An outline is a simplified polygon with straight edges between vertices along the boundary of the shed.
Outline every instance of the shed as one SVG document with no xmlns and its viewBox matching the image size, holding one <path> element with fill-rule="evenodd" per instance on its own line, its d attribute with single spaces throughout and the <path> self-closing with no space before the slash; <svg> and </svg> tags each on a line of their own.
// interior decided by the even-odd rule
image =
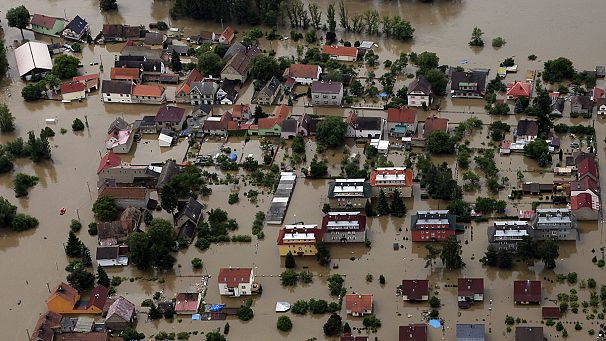
<svg viewBox="0 0 606 341">
<path fill-rule="evenodd" d="M 559 307 L 542 307 L 542 319 L 559 319 L 561 316 L 561 312 Z"/>
<path fill-rule="evenodd" d="M 27 42 L 14 50 L 15 56 L 20 77 L 24 77 L 36 73 L 43 73 L 51 70 L 53 66 L 50 54 L 46 44 L 39 42 Z"/>
</svg>

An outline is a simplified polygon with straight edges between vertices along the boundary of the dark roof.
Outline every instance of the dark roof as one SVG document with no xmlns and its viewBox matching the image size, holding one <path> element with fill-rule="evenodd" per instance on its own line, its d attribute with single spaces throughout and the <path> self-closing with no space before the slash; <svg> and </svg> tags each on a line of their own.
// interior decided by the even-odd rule
<svg viewBox="0 0 606 341">
<path fill-rule="evenodd" d="M 543 327 L 534 327 L 536 326 L 529 327 L 527 326 L 521 327 L 517 326 L 515 330 L 515 341 L 544 341 Z"/>
<path fill-rule="evenodd" d="M 308 131 L 308 133 L 316 132 L 317 125 L 318 121 L 318 119 L 314 118 L 305 112 L 301 117 L 301 119 L 300 126 Z"/>
<path fill-rule="evenodd" d="M 458 296 L 472 296 L 475 294 L 484 294 L 484 282 L 483 278 L 458 278 Z"/>
<path fill-rule="evenodd" d="M 477 83 L 477 91 L 484 92 L 486 88 L 486 81 L 488 74 L 488 72 L 484 70 L 471 70 L 469 71 L 458 71 L 452 72 L 451 79 L 452 79 L 451 86 L 452 90 L 460 90 L 460 83 Z"/>
<path fill-rule="evenodd" d="M 552 103 L 551 110 L 553 111 L 557 110 L 558 111 L 562 114 L 564 110 L 565 100 L 564 98 L 557 98 L 553 104 Z"/>
<path fill-rule="evenodd" d="M 340 82 L 336 82 L 328 81 L 330 82 L 318 81 L 314 81 L 312 82 L 311 93 L 316 93 L 339 94 L 343 88 L 343 84 Z"/>
<path fill-rule="evenodd" d="M 117 67 L 138 68 L 143 70 L 145 72 L 161 72 L 162 70 L 163 62 L 160 60 L 153 60 L 149 59 L 144 61 L 136 60 L 124 60 L 122 59 L 115 61 L 114 66 Z M 137 58 L 137 56 L 122 56 L 125 58 Z"/>
<path fill-rule="evenodd" d="M 428 95 L 432 94 L 432 90 L 431 85 L 427 79 L 424 76 L 420 76 L 414 80 L 413 81 L 410 85 L 408 89 L 408 94 L 410 94 L 413 92 L 421 92 L 426 95 Z"/>
<path fill-rule="evenodd" d="M 185 109 L 173 106 L 168 106 L 168 105 L 160 108 L 157 113 L 155 117 L 155 122 L 181 122 L 185 113 Z"/>
<path fill-rule="evenodd" d="M 32 333 L 32 340 L 52 341 L 54 334 L 54 330 L 60 328 L 62 317 L 60 314 L 55 313 L 49 310 L 48 312 L 41 314 Z"/>
<path fill-rule="evenodd" d="M 213 108 L 212 105 L 208 104 L 205 104 L 203 103 L 199 105 L 198 108 L 202 114 L 204 114 L 209 115 L 212 111 Z"/>
<path fill-rule="evenodd" d="M 151 45 L 161 45 L 164 41 L 164 35 L 160 33 L 154 32 L 146 32 L 144 40 L 144 44 Z"/>
<path fill-rule="evenodd" d="M 517 131 L 517 136 L 537 136 L 538 134 L 538 125 L 537 121 L 531 120 L 523 119 L 519 121 L 518 120 Z"/>
<path fill-rule="evenodd" d="M 398 341 L 427 341 L 427 325 L 423 324 L 412 324 L 405 326 L 399 326 L 399 334 Z"/>
<path fill-rule="evenodd" d="M 126 94 L 130 95 L 132 92 L 133 83 L 129 81 L 111 80 L 103 80 L 101 89 L 102 93 L 121 94 Z"/>
<path fill-rule="evenodd" d="M 102 310 L 103 309 L 108 298 L 109 289 L 102 285 L 98 285 L 93 288 L 91 295 L 87 304 L 87 308 L 94 306 Z"/>
<path fill-rule="evenodd" d="M 485 340 L 485 324 L 456 324 L 456 341 L 481 341 Z"/>
<path fill-rule="evenodd" d="M 541 300 L 541 281 L 535 280 L 519 280 L 514 282 L 514 302 L 524 302 L 539 303 Z"/>
<path fill-rule="evenodd" d="M 229 67 L 232 67 L 237 73 L 241 75 L 245 75 L 246 74 L 251 61 L 251 60 L 246 54 L 242 53 L 236 53 L 236 54 L 232 56 L 230 60 L 228 61 L 223 69 L 224 70 Z"/>
<path fill-rule="evenodd" d="M 542 307 L 542 318 L 545 319 L 559 319 L 561 316 L 561 312 L 559 307 Z"/>
<path fill-rule="evenodd" d="M 592 102 L 590 96 L 576 95 L 571 98 L 571 105 L 580 105 L 582 109 L 586 109 L 588 110 L 592 108 Z"/>
<path fill-rule="evenodd" d="M 382 118 L 378 117 L 360 117 L 358 116 L 355 120 L 353 128 L 359 130 L 381 130 L 381 128 Z"/>
<path fill-rule="evenodd" d="M 125 38 L 141 38 L 144 31 L 143 27 L 139 26 L 133 26 L 117 24 L 104 24 L 102 32 L 104 36 L 112 38 L 116 37 Z"/>
<path fill-rule="evenodd" d="M 178 54 L 187 54 L 189 51 L 189 47 L 184 45 L 169 45 L 167 48 L 167 49 L 170 53 L 174 53 L 175 52 Z"/>
<path fill-rule="evenodd" d="M 118 117 L 109 125 L 107 133 L 110 134 L 116 131 L 118 131 L 127 130 L 129 125 L 128 124 L 122 117 Z"/>
<path fill-rule="evenodd" d="M 227 98 L 233 100 L 231 101 L 235 100 L 236 96 L 237 96 L 237 92 L 235 88 L 235 82 L 225 79 L 227 80 L 223 80 L 221 85 L 219 89 L 223 91 L 227 94 L 225 96 L 220 99 Z"/>
<path fill-rule="evenodd" d="M 270 97 L 274 96 L 277 91 L 278 90 L 280 85 L 280 81 L 274 76 L 269 80 L 261 91 L 261 93 L 262 93 L 267 96 Z"/>
<path fill-rule="evenodd" d="M 157 188 L 161 189 L 161 188 L 177 174 L 179 173 L 179 168 L 174 160 L 167 160 L 165 164 L 162 166 L 162 170 L 158 178 L 157 184 Z"/>
<path fill-rule="evenodd" d="M 226 62 L 232 58 L 235 54 L 240 53 L 245 54 L 247 50 L 247 47 L 241 43 L 240 42 L 236 42 L 230 46 L 223 57 L 223 60 Z"/>
<path fill-rule="evenodd" d="M 298 125 L 298 121 L 296 119 L 292 118 L 288 118 L 282 122 L 282 132 L 297 132 Z"/>
<path fill-rule="evenodd" d="M 114 246 L 98 246 L 96 252 L 96 256 L 95 258 L 97 261 L 100 260 L 117 259 L 120 254 L 120 247 L 116 245 Z"/>
<path fill-rule="evenodd" d="M 429 280 L 403 280 L 401 287 L 402 295 L 407 296 L 409 300 L 420 300 L 424 296 L 429 296 Z"/>
<path fill-rule="evenodd" d="M 217 90 L 217 84 L 211 81 L 198 81 L 200 82 L 195 82 L 191 83 L 190 88 L 190 93 L 194 91 L 200 94 L 200 95 L 209 96 L 214 96 Z"/>
<path fill-rule="evenodd" d="M 196 199 L 192 198 L 189 199 L 189 200 L 182 210 L 178 213 L 177 218 L 178 221 L 182 216 L 186 216 L 189 219 L 197 223 L 201 217 L 202 215 L 202 211 L 203 207 L 201 203 L 199 203 Z"/>
<path fill-rule="evenodd" d="M 341 178 L 336 180 L 329 183 L 328 196 L 330 198 L 335 198 L 335 187 L 340 186 L 362 186 L 362 191 L 361 195 L 365 198 L 370 198 L 372 189 L 369 182 L 362 179 L 358 182 L 340 182 Z"/>
<path fill-rule="evenodd" d="M 432 132 L 437 131 L 447 132 L 448 128 L 448 119 L 444 118 L 441 118 L 434 116 L 430 117 L 428 117 L 425 121 L 423 131 L 423 135 L 425 138 L 429 136 Z"/>
<path fill-rule="evenodd" d="M 114 315 L 119 317 L 125 321 L 131 321 L 135 312 L 135 305 L 120 295 L 110 306 L 108 310 L 107 317 L 105 318 L 109 318 Z"/>
<path fill-rule="evenodd" d="M 85 29 L 88 24 L 87 23 L 84 19 L 77 15 L 65 28 L 70 30 L 78 34 L 81 34 Z"/>
</svg>

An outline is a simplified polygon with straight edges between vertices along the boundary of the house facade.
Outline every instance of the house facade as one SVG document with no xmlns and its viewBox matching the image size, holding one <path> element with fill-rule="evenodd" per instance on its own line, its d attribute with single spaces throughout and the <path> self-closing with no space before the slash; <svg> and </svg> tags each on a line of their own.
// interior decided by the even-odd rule
<svg viewBox="0 0 606 341">
<path fill-rule="evenodd" d="M 254 272 L 252 268 L 221 268 L 218 275 L 218 286 L 220 295 L 225 296 L 231 296 L 236 297 L 252 295 L 256 290 L 256 284 L 254 281 Z"/>
<path fill-rule="evenodd" d="M 257 99 L 257 103 L 261 105 L 272 105 L 279 94 L 282 88 L 282 84 L 276 77 L 272 77 L 258 94 Z"/>
<path fill-rule="evenodd" d="M 408 108 L 403 106 L 399 108 L 388 108 L 387 115 L 387 127 L 390 136 L 398 137 L 409 136 L 415 133 L 417 129 L 416 113 L 416 109 Z"/>
<path fill-rule="evenodd" d="M 433 100 L 433 94 L 430 82 L 423 76 L 419 76 L 411 83 L 408 89 L 407 96 L 408 101 L 408 106 L 415 107 L 429 107 Z"/>
<path fill-rule="evenodd" d="M 451 97 L 456 98 L 461 98 L 480 99 L 484 97 L 486 92 L 486 87 L 488 74 L 488 70 L 471 70 L 467 71 L 456 71 L 451 73 Z"/>
<path fill-rule="evenodd" d="M 202 81 L 198 82 L 193 82 L 190 86 L 189 97 L 191 106 L 197 106 L 203 104 L 211 105 L 215 103 L 215 96 L 217 91 L 219 87 L 217 83 L 210 81 Z"/>
<path fill-rule="evenodd" d="M 343 96 L 343 84 L 340 82 L 333 82 L 313 81 L 311 86 L 312 104 L 315 106 L 340 106 L 342 102 Z"/>
<path fill-rule="evenodd" d="M 412 170 L 401 167 L 381 167 L 383 168 L 378 168 L 372 171 L 370 175 L 370 184 L 372 187 L 372 193 L 373 197 L 379 197 L 381 190 L 388 196 L 393 196 L 393 194 L 396 190 L 400 192 L 401 197 L 412 197 L 412 192 L 413 174 Z"/>
<path fill-rule="evenodd" d="M 361 138 L 380 139 L 382 136 L 385 124 L 385 119 L 378 117 L 371 116 L 371 117 L 358 116 L 358 115 L 355 111 L 351 111 L 346 121 L 347 125 L 347 130 L 345 136 L 355 138 Z"/>
<path fill-rule="evenodd" d="M 132 97 L 132 93 L 133 83 L 129 81 L 107 80 L 103 80 L 101 89 L 102 95 L 102 101 L 108 103 L 133 103 Z"/>
<path fill-rule="evenodd" d="M 286 225 L 279 231 L 277 244 L 280 256 L 286 256 L 290 251 L 293 255 L 306 256 L 313 256 L 317 254 L 316 243 L 324 238 L 322 229 L 319 229 L 317 225 L 295 224 L 293 225 Z"/>
<path fill-rule="evenodd" d="M 571 97 L 571 114 L 587 114 L 592 112 L 593 104 L 591 100 L 590 96 L 580 95 L 576 95 Z"/>
<path fill-rule="evenodd" d="M 365 208 L 366 204 L 370 201 L 372 189 L 369 182 L 365 181 L 365 179 L 337 179 L 329 184 L 328 195 L 330 209 L 339 210 L 361 210 Z"/>
<path fill-rule="evenodd" d="M 549 208 L 551 209 L 536 209 L 531 222 L 535 239 L 540 240 L 578 240 L 578 235 L 576 218 L 569 209 Z"/>
<path fill-rule="evenodd" d="M 318 65 L 298 64 L 292 64 L 283 72 L 283 78 L 287 79 L 292 78 L 295 84 L 310 85 L 315 81 L 318 81 L 322 72 L 322 68 Z"/>
<path fill-rule="evenodd" d="M 434 210 L 432 211 L 417 211 L 417 213 L 411 217 L 411 226 L 412 242 L 436 242 L 443 241 L 456 234 L 456 215 L 450 214 L 448 210 Z"/>
<path fill-rule="evenodd" d="M 158 131 L 164 128 L 174 131 L 180 131 L 182 126 L 183 121 L 185 116 L 185 109 L 174 106 L 165 105 L 161 107 L 156 114 L 154 121 L 156 125 Z"/>
<path fill-rule="evenodd" d="M 85 35 L 90 34 L 90 27 L 88 23 L 84 19 L 77 15 L 74 19 L 71 20 L 65 28 L 62 33 L 63 37 L 67 40 L 76 41 L 84 41 Z"/>
<path fill-rule="evenodd" d="M 183 82 L 179 84 L 176 90 L 175 95 L 175 101 L 178 103 L 191 103 L 190 93 L 192 84 L 194 83 L 203 81 L 203 77 L 198 70 L 194 68 L 187 73 Z"/>
<path fill-rule="evenodd" d="M 496 221 L 487 229 L 488 243 L 498 251 L 508 251 L 513 252 L 517 251 L 517 244 L 525 237 L 533 237 L 532 229 L 527 221 Z"/>
<path fill-rule="evenodd" d="M 30 21 L 32 31 L 40 34 L 52 36 L 59 37 L 64 28 L 65 24 L 65 20 L 61 18 L 52 17 L 44 15 L 38 14 L 34 14 Z"/>
<path fill-rule="evenodd" d="M 113 245 L 109 246 L 98 246 L 96 252 L 95 258 L 98 265 L 103 267 L 124 266 L 128 266 L 128 246 L 124 245 Z"/>
<path fill-rule="evenodd" d="M 120 296 L 112 303 L 108 309 L 107 315 L 104 323 L 107 328 L 113 330 L 118 331 L 122 331 L 132 327 L 135 321 L 137 316 L 136 314 L 135 305 L 124 297 Z"/>
<path fill-rule="evenodd" d="M 67 82 L 69 83 L 64 83 L 60 85 L 60 90 L 62 98 L 62 101 L 67 102 L 72 102 L 70 101 L 85 99 L 86 97 L 86 88 L 84 84 L 80 82 Z"/>
<path fill-rule="evenodd" d="M 242 53 L 237 53 L 232 56 L 222 69 L 221 74 L 221 78 L 233 81 L 237 81 L 243 84 L 247 79 L 249 74 L 249 70 L 250 64 L 252 60 L 246 54 Z"/>
<path fill-rule="evenodd" d="M 323 236 L 323 241 L 326 243 L 362 243 L 366 241 L 366 217 L 360 212 L 328 212 L 323 218 L 322 222 Z"/>
</svg>

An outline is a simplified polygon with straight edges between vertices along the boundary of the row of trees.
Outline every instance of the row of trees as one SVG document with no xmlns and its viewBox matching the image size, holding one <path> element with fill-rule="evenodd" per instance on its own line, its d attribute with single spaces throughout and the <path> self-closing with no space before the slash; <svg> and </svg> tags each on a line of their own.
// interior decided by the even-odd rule
<svg viewBox="0 0 606 341">
<path fill-rule="evenodd" d="M 268 26 L 273 27 L 277 25 L 280 18 L 283 0 L 234 0 L 230 1 L 220 0 L 176 0 L 170 11 L 170 15 L 174 19 L 180 16 L 204 20 L 226 21 L 233 19 L 240 23 L 247 24 L 253 26 L 262 24 Z"/>
<path fill-rule="evenodd" d="M 425 257 L 426 263 L 425 268 L 429 267 L 433 269 L 436 259 L 440 258 L 444 266 L 449 269 L 461 269 L 466 265 L 461 256 L 462 252 L 462 248 L 461 243 L 457 240 L 455 236 L 450 236 L 447 240 L 441 243 L 441 247 L 438 247 L 433 244 L 429 244 L 425 245 L 427 253 Z"/>
<path fill-rule="evenodd" d="M 396 189 L 393 193 L 391 205 L 388 202 L 385 192 L 381 189 L 379 196 L 377 207 L 377 213 L 380 215 L 387 215 L 389 214 L 398 217 L 404 217 L 406 214 L 406 207 L 400 192 Z"/>
<path fill-rule="evenodd" d="M 536 259 L 542 260 L 547 269 L 552 269 L 556 267 L 556 260 L 559 256 L 559 246 L 552 240 L 545 240 L 540 244 L 530 236 L 525 236 L 517 245 L 517 251 L 514 253 L 507 250 L 497 250 L 494 246 L 490 245 L 481 261 L 484 264 L 490 266 L 497 266 L 500 268 L 511 268 L 513 263 L 513 257 L 517 257 L 524 262 L 530 262 Z"/>
</svg>

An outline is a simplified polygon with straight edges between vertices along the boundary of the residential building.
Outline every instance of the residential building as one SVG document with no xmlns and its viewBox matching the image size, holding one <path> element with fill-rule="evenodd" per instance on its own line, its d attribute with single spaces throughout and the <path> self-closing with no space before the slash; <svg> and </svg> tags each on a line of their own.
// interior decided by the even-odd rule
<svg viewBox="0 0 606 341">
<path fill-rule="evenodd" d="M 203 31 L 198 35 L 189 37 L 188 40 L 191 43 L 201 45 L 205 43 L 213 43 L 217 42 L 218 38 L 218 35 L 213 32 L 209 31 Z"/>
<path fill-rule="evenodd" d="M 289 118 L 282 121 L 281 130 L 281 138 L 284 139 L 291 139 L 298 135 L 299 129 L 299 120 L 295 118 Z"/>
<path fill-rule="evenodd" d="M 596 108 L 598 116 L 602 116 L 606 115 L 606 98 L 598 98 L 596 102 Z"/>
<path fill-rule="evenodd" d="M 457 299 L 459 308 L 465 309 L 469 307 L 476 302 L 482 302 L 484 299 L 484 278 L 458 278 L 458 294 Z"/>
<path fill-rule="evenodd" d="M 86 88 L 84 84 L 80 82 L 67 82 L 69 83 L 64 83 L 60 85 L 60 90 L 63 102 L 72 102 L 70 101 L 85 99 L 86 97 Z"/>
<path fill-rule="evenodd" d="M 230 122 L 232 122 L 232 118 L 230 113 L 226 112 L 221 116 L 210 116 L 205 119 L 202 126 L 202 131 L 204 134 L 220 136 L 228 136 L 228 127 Z"/>
<path fill-rule="evenodd" d="M 110 80 L 122 80 L 134 82 L 140 82 L 141 78 L 141 71 L 139 68 L 119 67 L 112 67 L 110 71 Z"/>
<path fill-rule="evenodd" d="M 372 189 L 369 182 L 368 182 L 363 179 L 337 179 L 334 181 L 329 183 L 328 196 L 329 204 L 332 209 L 361 210 L 365 208 L 366 204 L 370 201 Z"/>
<path fill-rule="evenodd" d="M 179 84 L 176 90 L 175 97 L 175 101 L 178 103 L 191 103 L 191 99 L 190 94 L 192 84 L 194 83 L 203 81 L 203 77 L 198 70 L 195 68 L 189 71 L 188 71 L 183 82 Z"/>
<path fill-rule="evenodd" d="M 409 86 L 407 94 L 408 106 L 415 107 L 429 107 L 433 100 L 433 94 L 431 84 L 425 77 L 421 75 L 416 78 Z"/>
<path fill-rule="evenodd" d="M 132 103 L 151 104 L 161 104 L 166 101 L 166 97 L 165 88 L 161 86 L 157 85 L 152 85 L 134 84 L 132 88 Z"/>
<path fill-rule="evenodd" d="M 51 70 L 52 70 L 53 64 L 49 51 L 46 44 L 39 42 L 27 42 L 14 49 L 15 57 L 20 78 L 21 78 L 35 74 L 43 74 Z"/>
<path fill-rule="evenodd" d="M 456 341 L 485 341 L 485 324 L 456 324 Z"/>
<path fill-rule="evenodd" d="M 260 105 L 273 105 L 276 98 L 280 93 L 282 88 L 282 83 L 274 76 L 268 81 L 261 91 L 260 90 L 257 96 L 257 103 Z"/>
<path fill-rule="evenodd" d="M 514 135 L 517 140 L 522 140 L 527 142 L 534 141 L 538 136 L 539 129 L 538 122 L 534 120 L 523 119 L 518 121 L 517 129 L 514 131 Z"/>
<path fill-rule="evenodd" d="M 259 286 L 255 281 L 254 272 L 252 268 L 233 268 L 221 268 L 217 277 L 219 290 L 220 295 L 237 297 L 244 296 L 248 296 L 258 292 Z"/>
<path fill-rule="evenodd" d="M 162 49 L 151 49 L 150 47 L 137 44 L 133 44 L 127 43 L 122 49 L 119 56 L 116 56 L 116 60 L 124 60 L 137 61 L 141 62 L 146 61 L 159 61 L 167 58 L 166 57 Z"/>
<path fill-rule="evenodd" d="M 238 81 L 243 84 L 246 80 L 249 74 L 249 70 L 252 59 L 243 53 L 236 53 L 227 62 L 223 68 L 221 72 L 221 78 L 234 81 Z"/>
<path fill-rule="evenodd" d="M 70 21 L 63 31 L 62 33 L 63 37 L 67 40 L 74 41 L 85 41 L 85 35 L 90 34 L 90 27 L 88 23 L 84 19 L 77 15 L 76 17 Z"/>
<path fill-rule="evenodd" d="M 541 304 L 541 280 L 515 280 L 514 283 L 514 300 L 515 304 Z"/>
<path fill-rule="evenodd" d="M 323 240 L 323 230 L 318 228 L 317 225 L 293 224 L 295 225 L 286 225 L 279 231 L 277 243 L 280 256 L 286 256 L 290 251 L 293 255 L 308 256 L 313 256 L 317 253 L 316 244 L 319 241 Z"/>
<path fill-rule="evenodd" d="M 54 336 L 55 332 L 61 330 L 61 325 L 62 315 L 51 311 L 48 311 L 42 314 L 41 314 L 37 321 L 36 325 L 31 334 L 30 341 L 54 341 Z"/>
<path fill-rule="evenodd" d="M 425 301 L 429 300 L 429 280 L 423 280 L 419 279 L 417 280 L 403 280 L 399 290 L 400 290 L 404 301 Z"/>
<path fill-rule="evenodd" d="M 600 208 L 600 200 L 599 196 L 597 192 L 589 188 L 581 190 L 571 192 L 570 201 L 570 208 L 573 213 L 578 220 L 585 221 L 591 221 L 598 220 L 599 216 Z"/>
<path fill-rule="evenodd" d="M 333 59 L 339 61 L 352 62 L 356 62 L 357 58 L 358 51 L 356 47 L 337 46 L 323 45 L 322 48 L 322 54 L 328 55 L 330 59 Z"/>
<path fill-rule="evenodd" d="M 52 36 L 59 37 L 64 28 L 65 24 L 65 20 L 61 18 L 53 17 L 48 16 L 39 14 L 34 14 L 30 21 L 31 26 L 31 30 L 36 33 Z"/>
<path fill-rule="evenodd" d="M 411 217 L 411 226 L 412 242 L 437 242 L 446 240 L 449 236 L 454 236 L 456 232 L 456 215 L 450 214 L 448 210 L 435 210 L 431 211 L 417 211 L 417 213 Z"/>
<path fill-rule="evenodd" d="M 428 341 L 427 330 L 427 325 L 423 323 L 424 324 L 410 324 L 406 326 L 399 326 L 399 330 L 398 341 Z"/>
<path fill-rule="evenodd" d="M 359 212 L 328 212 L 322 219 L 323 241 L 326 243 L 362 243 L 366 241 L 366 216 Z"/>
<path fill-rule="evenodd" d="M 146 32 L 144 38 L 143 42 L 145 45 L 154 46 L 162 46 L 165 40 L 166 40 L 166 36 L 164 34 L 156 32 Z"/>
<path fill-rule="evenodd" d="M 507 91 L 506 93 L 507 99 L 530 98 L 531 94 L 531 86 L 530 82 L 515 81 L 515 82 L 507 85 Z"/>
<path fill-rule="evenodd" d="M 531 222 L 535 239 L 540 240 L 545 240 L 549 239 L 554 240 L 578 240 L 578 235 L 576 218 L 569 209 L 554 208 L 550 209 L 541 209 L 537 208 Z"/>
<path fill-rule="evenodd" d="M 139 208 L 146 208 L 149 201 L 149 192 L 147 188 L 143 187 L 110 187 L 103 184 L 99 191 L 99 197 L 103 196 L 111 198 L 114 200 L 114 203 L 118 208 L 125 209 L 131 206 Z"/>
<path fill-rule="evenodd" d="M 200 220 L 202 217 L 202 213 L 203 205 L 194 198 L 190 198 L 184 206 L 180 210 L 177 214 L 175 218 L 175 226 L 178 232 L 178 239 L 183 239 L 191 241 L 195 235 L 196 229 Z"/>
<path fill-rule="evenodd" d="M 564 98 L 560 98 L 558 97 L 551 105 L 551 110 L 550 115 L 555 116 L 562 117 L 564 114 L 565 103 L 565 99 Z"/>
<path fill-rule="evenodd" d="M 317 130 L 317 123 L 320 121 L 316 118 L 312 117 L 309 114 L 305 113 L 299 117 L 299 129 L 298 133 L 302 136 L 306 136 L 315 135 Z"/>
<path fill-rule="evenodd" d="M 190 88 L 189 94 L 190 104 L 194 106 L 205 104 L 211 105 L 215 103 L 215 96 L 218 89 L 219 88 L 218 84 L 212 81 L 200 81 L 191 83 Z"/>
<path fill-rule="evenodd" d="M 552 319 L 559 319 L 561 316 L 561 311 L 559 307 L 560 306 L 555 306 L 551 307 L 542 307 L 542 318 L 543 320 Z"/>
<path fill-rule="evenodd" d="M 340 82 L 335 82 L 313 81 L 311 86 L 312 104 L 315 106 L 340 106 L 342 102 L 343 96 L 343 84 Z"/>
<path fill-rule="evenodd" d="M 299 64 L 292 64 L 287 68 L 286 68 L 283 74 L 283 79 L 292 79 L 294 83 L 298 84 L 307 85 L 311 85 L 315 81 L 319 81 L 322 72 L 322 68 L 317 65 Z"/>
<path fill-rule="evenodd" d="M 358 116 L 357 112 L 351 111 L 346 121 L 348 127 L 345 136 L 355 138 L 376 138 L 380 139 L 382 136 L 385 124 L 385 119 L 380 117 L 370 116 L 371 117 Z"/>
<path fill-rule="evenodd" d="M 135 56 L 131 57 L 125 56 L 120 56 L 119 59 L 114 62 L 114 67 L 119 68 L 136 68 L 140 69 L 141 73 L 141 78 L 142 82 L 158 82 L 161 80 L 162 76 L 166 74 L 166 69 L 164 64 L 162 60 L 156 60 L 148 59 L 144 57 Z"/>
<path fill-rule="evenodd" d="M 62 332 L 55 335 L 54 341 L 108 341 L 108 336 L 107 332 L 103 331 L 103 332 L 90 331 L 88 332 Z"/>
<path fill-rule="evenodd" d="M 161 107 L 158 111 L 154 119 L 158 130 L 161 130 L 162 128 L 166 128 L 173 131 L 180 131 L 182 126 L 183 121 L 185 116 L 185 109 L 174 106 L 165 105 Z"/>
<path fill-rule="evenodd" d="M 175 313 L 179 315 L 184 314 L 186 315 L 198 313 L 198 309 L 200 305 L 203 296 L 199 293 L 177 293 L 175 300 L 175 308 L 174 306 Z"/>
<path fill-rule="evenodd" d="M 232 107 L 231 113 L 232 117 L 232 120 L 241 123 L 245 123 L 249 121 L 252 117 L 253 110 L 252 109 L 250 105 L 251 104 L 237 104 Z"/>
<path fill-rule="evenodd" d="M 109 290 L 105 287 L 101 285 L 94 286 L 88 301 L 80 301 L 80 295 L 76 289 L 65 283 L 61 283 L 50 291 L 47 301 L 47 307 L 49 311 L 59 314 L 80 314 L 84 315 L 89 314 L 101 314 L 107 300 Z"/>
<path fill-rule="evenodd" d="M 522 191 L 526 194 L 537 195 L 541 193 L 552 193 L 554 189 L 554 184 L 552 183 L 546 183 L 528 182 L 524 182 L 522 185 Z"/>
<path fill-rule="evenodd" d="M 546 341 L 543 331 L 543 327 L 533 326 L 517 326 L 515 329 L 515 341 Z"/>
<path fill-rule="evenodd" d="M 123 297 L 120 296 L 109 306 L 107 314 L 104 322 L 106 327 L 114 331 L 122 331 L 132 327 L 135 321 L 137 316 L 134 304 Z"/>
<path fill-rule="evenodd" d="M 246 46 L 239 42 L 235 42 L 234 44 L 230 45 L 228 49 L 222 59 L 226 63 L 234 56 L 237 54 L 243 54 L 247 56 L 251 61 L 257 54 L 261 52 L 258 47 L 254 45 Z"/>
<path fill-rule="evenodd" d="M 235 34 L 231 26 L 227 26 L 223 32 L 221 34 L 219 38 L 219 43 L 222 44 L 227 45 L 231 44 L 232 41 L 235 35 Z"/>
<path fill-rule="evenodd" d="M 132 96 L 133 83 L 129 81 L 107 80 L 103 80 L 101 89 L 102 95 L 102 101 L 108 103 L 133 103 Z"/>
<path fill-rule="evenodd" d="M 509 251 L 513 252 L 517 251 L 517 244 L 525 237 L 533 237 L 533 233 L 531 228 L 527 221 L 495 221 L 494 224 L 487 229 L 488 241 L 497 251 Z"/>
<path fill-rule="evenodd" d="M 104 24 L 102 30 L 103 38 L 104 42 L 119 42 L 129 40 L 139 40 L 143 38 L 145 30 L 143 26 L 133 26 L 118 24 Z"/>
<path fill-rule="evenodd" d="M 476 99 L 485 97 L 488 74 L 488 70 L 470 70 L 468 71 L 458 71 L 452 72 L 450 85 L 451 89 L 451 97 L 456 98 L 467 98 Z"/>
<path fill-rule="evenodd" d="M 571 97 L 571 114 L 577 114 L 575 115 L 584 114 L 588 114 L 592 112 L 593 104 L 590 96 L 580 95 L 575 95 Z"/>
<path fill-rule="evenodd" d="M 108 138 L 106 141 L 106 149 L 111 151 L 116 154 L 128 154 L 134 143 L 134 139 L 135 133 L 132 128 L 127 127 L 125 130 L 115 131 L 109 134 L 108 133 Z"/>
<path fill-rule="evenodd" d="M 440 118 L 435 116 L 428 117 L 425 121 L 423 128 L 423 137 L 426 138 L 433 132 L 435 131 L 448 132 L 448 124 L 449 120 L 445 118 Z"/>
<path fill-rule="evenodd" d="M 407 169 L 404 167 L 381 167 L 372 171 L 370 175 L 370 184 L 372 188 L 372 197 L 379 197 L 381 190 L 388 196 L 393 196 L 393 194 L 396 190 L 400 192 L 401 197 L 405 197 L 409 198 L 412 197 L 412 193 L 413 173 L 411 169 Z"/>
<path fill-rule="evenodd" d="M 125 241 L 126 237 L 131 233 L 135 231 L 139 228 L 142 218 L 142 214 L 140 210 L 134 207 L 128 207 L 122 213 L 119 220 L 110 222 L 100 222 L 97 224 L 98 238 L 98 242 L 100 246 L 115 246 Z"/>
<path fill-rule="evenodd" d="M 74 77 L 73 76 L 72 81 L 76 82 L 80 82 L 84 84 L 85 86 L 86 92 L 90 92 L 94 90 L 98 90 L 99 88 L 99 75 L 98 73 L 96 74 L 90 74 L 79 76 Z"/>
<path fill-rule="evenodd" d="M 415 133 L 417 129 L 416 113 L 416 109 L 413 109 L 403 106 L 399 108 L 388 108 L 387 115 L 387 127 L 390 136 L 399 137 L 409 136 Z"/>
<path fill-rule="evenodd" d="M 224 79 L 221 83 L 221 85 L 216 93 L 215 99 L 217 104 L 226 105 L 234 105 L 238 95 L 237 89 L 236 91 L 235 87 L 235 82 L 230 80 Z"/>
<path fill-rule="evenodd" d="M 345 303 L 346 311 L 348 315 L 356 316 L 360 316 L 371 315 L 373 312 L 373 294 L 357 294 L 345 294 Z"/>
<path fill-rule="evenodd" d="M 113 245 L 111 246 L 99 246 L 97 247 L 95 259 L 98 265 L 103 267 L 120 266 L 128 266 L 128 246 L 124 245 Z M 107 224 L 106 222 L 101 224 Z"/>
</svg>

